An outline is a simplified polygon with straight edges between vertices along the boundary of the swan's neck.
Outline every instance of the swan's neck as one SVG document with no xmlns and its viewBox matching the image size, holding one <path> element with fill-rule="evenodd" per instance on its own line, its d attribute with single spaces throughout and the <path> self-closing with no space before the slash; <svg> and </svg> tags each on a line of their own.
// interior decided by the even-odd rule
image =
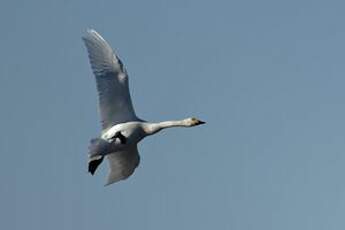
<svg viewBox="0 0 345 230">
<path fill-rule="evenodd" d="M 145 129 L 145 131 L 147 135 L 151 135 L 156 133 L 162 130 L 163 129 L 174 127 L 189 127 L 189 124 L 187 124 L 186 120 L 177 120 L 173 121 L 167 121 L 155 123 L 147 123 Z"/>
</svg>

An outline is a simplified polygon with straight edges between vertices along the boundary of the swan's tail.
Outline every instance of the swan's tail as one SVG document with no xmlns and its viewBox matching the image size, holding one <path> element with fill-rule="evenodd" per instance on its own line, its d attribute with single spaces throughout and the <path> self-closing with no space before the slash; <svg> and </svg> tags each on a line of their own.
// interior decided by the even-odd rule
<svg viewBox="0 0 345 230">
<path fill-rule="evenodd" d="M 108 154 L 111 148 L 111 144 L 103 139 L 99 138 L 93 138 L 95 139 L 91 139 L 89 146 L 89 155 L 88 172 L 90 172 L 93 176 L 97 168 L 102 162 L 103 160 L 105 155 Z"/>
<path fill-rule="evenodd" d="M 90 140 L 89 149 L 89 156 L 91 157 L 97 155 L 104 155 L 108 154 L 113 151 L 114 147 L 112 144 L 101 138 L 95 138 Z"/>
</svg>

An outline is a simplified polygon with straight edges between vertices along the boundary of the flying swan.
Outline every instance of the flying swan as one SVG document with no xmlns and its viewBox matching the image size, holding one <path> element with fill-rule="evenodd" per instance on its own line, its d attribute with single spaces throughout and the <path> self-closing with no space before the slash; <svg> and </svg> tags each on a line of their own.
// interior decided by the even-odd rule
<svg viewBox="0 0 345 230">
<path fill-rule="evenodd" d="M 106 184 L 108 185 L 125 179 L 132 175 L 140 160 L 137 147 L 137 143 L 147 136 L 153 135 L 163 129 L 173 127 L 192 127 L 206 123 L 195 118 L 188 118 L 181 120 L 153 123 L 142 120 L 136 116 L 130 97 L 127 72 L 121 61 L 106 41 L 95 30 L 89 29 L 82 38 L 86 46 L 91 66 L 96 79 L 102 128 L 101 136 L 90 141 L 88 171 L 93 175 L 105 156 L 108 160 L 110 170 Z"/>
</svg>

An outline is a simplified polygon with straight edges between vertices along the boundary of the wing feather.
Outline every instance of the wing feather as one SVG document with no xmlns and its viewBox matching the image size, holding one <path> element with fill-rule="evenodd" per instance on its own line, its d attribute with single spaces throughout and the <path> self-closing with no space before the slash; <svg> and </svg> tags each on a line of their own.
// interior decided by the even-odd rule
<svg viewBox="0 0 345 230">
<path fill-rule="evenodd" d="M 82 38 L 87 49 L 91 67 L 96 78 L 97 89 L 99 100 L 99 111 L 100 113 L 102 126 L 104 130 L 109 128 L 116 124 L 131 121 L 138 120 L 133 107 L 128 86 L 128 75 L 121 61 L 114 52 L 108 43 L 94 30 L 87 30 L 86 35 Z"/>
<path fill-rule="evenodd" d="M 137 146 L 134 146 L 129 149 L 125 151 L 121 151 L 106 155 L 109 163 L 109 173 L 106 185 L 109 185 L 118 181 L 126 179 L 131 175 L 132 175 L 135 169 L 139 164 L 140 160 L 140 157 L 138 151 Z"/>
</svg>

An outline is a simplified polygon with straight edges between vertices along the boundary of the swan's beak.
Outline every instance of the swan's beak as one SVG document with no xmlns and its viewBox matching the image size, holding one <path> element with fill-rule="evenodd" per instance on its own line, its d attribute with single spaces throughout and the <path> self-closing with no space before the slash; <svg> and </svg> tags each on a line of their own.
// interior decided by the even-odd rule
<svg viewBox="0 0 345 230">
<path fill-rule="evenodd" d="M 206 122 L 199 120 L 198 120 L 196 125 L 201 125 L 206 123 Z"/>
</svg>

